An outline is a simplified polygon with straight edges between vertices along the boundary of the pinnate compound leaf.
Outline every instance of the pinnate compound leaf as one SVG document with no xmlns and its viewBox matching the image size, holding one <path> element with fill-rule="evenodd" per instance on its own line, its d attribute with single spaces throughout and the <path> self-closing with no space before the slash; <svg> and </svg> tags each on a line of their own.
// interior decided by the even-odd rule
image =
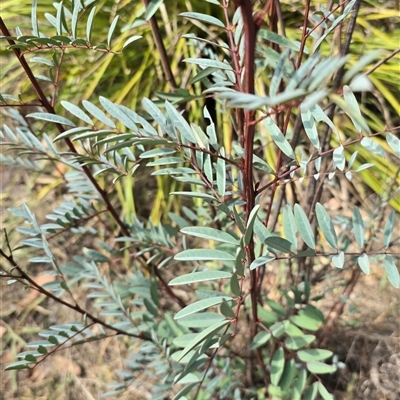
<svg viewBox="0 0 400 400">
<path fill-rule="evenodd" d="M 77 106 L 67 101 L 61 101 L 62 106 L 68 111 L 75 116 L 81 120 L 85 122 L 90 125 L 94 125 L 94 124 L 90 117 L 83 111 Z"/>
<path fill-rule="evenodd" d="M 188 250 L 185 250 L 177 254 L 174 258 L 175 260 L 184 261 L 201 261 L 205 260 L 226 261 L 233 261 L 237 258 L 233 255 L 224 251 L 211 249 L 192 249 Z"/>
<path fill-rule="evenodd" d="M 239 241 L 231 235 L 225 232 L 218 230 L 214 228 L 202 227 L 186 227 L 180 230 L 182 233 L 202 238 L 210 240 L 213 240 L 221 242 L 235 245 L 239 245 Z"/>
<path fill-rule="evenodd" d="M 177 320 L 187 316 L 198 312 L 206 309 L 210 307 L 215 306 L 221 304 L 224 299 L 227 301 L 232 300 L 229 296 L 217 296 L 219 297 L 214 297 L 201 300 L 198 301 L 187 306 L 181 310 L 175 315 L 174 319 Z"/>
<path fill-rule="evenodd" d="M 387 144 L 389 145 L 389 146 L 400 159 L 400 139 L 392 134 L 393 133 L 388 133 L 386 137 Z"/>
<path fill-rule="evenodd" d="M 30 117 L 39 120 L 41 120 L 64 125 L 75 127 L 76 125 L 71 121 L 66 118 L 62 117 L 58 115 L 49 113 L 36 112 L 34 113 L 29 114 L 25 117 Z"/>
<path fill-rule="evenodd" d="M 199 282 L 214 280 L 231 278 L 232 273 L 221 271 L 203 271 L 201 272 L 196 272 L 189 274 L 183 275 L 173 279 L 169 282 L 169 286 L 189 284 Z"/>
<path fill-rule="evenodd" d="M 212 16 L 205 14 L 194 12 L 184 12 L 179 14 L 181 16 L 189 19 L 193 19 L 197 20 L 220 27 L 225 28 L 225 26 L 223 22 L 216 18 Z"/>
<path fill-rule="evenodd" d="M 358 264 L 362 271 L 367 275 L 369 275 L 371 270 L 368 255 L 364 253 L 365 254 L 360 255 L 357 259 Z"/>
<path fill-rule="evenodd" d="M 400 276 L 399 271 L 393 260 L 391 256 L 387 255 L 385 257 L 385 270 L 389 281 L 394 287 L 398 289 L 400 286 Z"/>
<path fill-rule="evenodd" d="M 307 369 L 312 373 L 317 374 L 328 374 L 332 373 L 336 371 L 336 366 L 327 364 L 317 361 L 312 361 L 305 364 L 307 365 Z"/>
<path fill-rule="evenodd" d="M 271 382 L 274 386 L 278 386 L 280 380 L 285 366 L 284 349 L 281 347 L 276 350 L 271 360 Z"/>
<path fill-rule="evenodd" d="M 328 213 L 320 203 L 316 203 L 316 214 L 319 226 L 321 229 L 325 237 L 328 242 L 333 248 L 337 248 L 338 244 L 337 243 L 337 238 L 335 230 L 331 219 Z"/>
<path fill-rule="evenodd" d="M 274 142 L 282 152 L 290 158 L 295 159 L 295 156 L 293 150 L 291 146 L 279 128 L 272 119 L 271 117 L 267 117 L 264 121 L 266 127 L 271 137 Z"/>
<path fill-rule="evenodd" d="M 388 248 L 390 244 L 393 231 L 394 228 L 395 216 L 394 210 L 393 209 L 389 215 L 388 220 L 387 220 L 385 225 L 383 234 L 384 236 L 383 240 L 385 248 Z"/>
<path fill-rule="evenodd" d="M 359 211 L 358 207 L 355 207 L 353 211 L 352 224 L 353 222 L 353 230 L 357 244 L 361 250 L 364 246 L 364 226 L 360 211 Z"/>
<path fill-rule="evenodd" d="M 299 204 L 295 204 L 294 209 L 294 215 L 297 227 L 298 230 L 301 236 L 304 241 L 311 249 L 315 250 L 315 240 L 312 228 L 308 219 L 305 213 L 302 209 Z"/>
</svg>

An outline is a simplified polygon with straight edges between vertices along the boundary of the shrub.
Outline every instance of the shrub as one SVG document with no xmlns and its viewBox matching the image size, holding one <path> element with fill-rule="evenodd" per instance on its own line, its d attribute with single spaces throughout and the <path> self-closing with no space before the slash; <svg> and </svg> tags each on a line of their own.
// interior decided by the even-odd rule
<svg viewBox="0 0 400 400">
<path fill-rule="evenodd" d="M 327 340 L 346 304 L 337 298 L 328 310 L 318 305 L 317 288 L 333 277 L 344 285 L 338 296 L 349 296 L 362 273 L 371 274 L 371 265 L 384 270 L 388 281 L 398 289 L 400 280 L 394 247 L 399 238 L 392 235 L 400 205 L 397 197 L 399 140 L 394 133 L 399 127 L 376 129 L 365 116 L 372 107 L 359 96 L 373 89 L 369 76 L 375 68 L 362 72 L 380 56 L 368 53 L 355 62 L 349 54 L 361 1 L 345 1 L 331 9 L 294 6 L 296 12 L 305 14 L 293 36 L 285 34 L 280 2 L 269 2 L 259 9 L 249 0 L 209 1 L 209 14 L 191 11 L 177 15 L 179 25 L 186 19 L 200 29 L 184 36 L 189 54 L 179 65 L 181 73 L 189 72 L 194 76 L 185 88 L 173 70 L 156 17 L 162 1 L 146 1 L 145 21 L 149 21 L 165 81 L 156 89 L 168 92 L 152 92 L 133 108 L 111 101 L 118 93 L 87 100 L 63 90 L 60 78 L 64 58 L 76 48 L 82 66 L 93 51 L 124 57 L 120 52 L 144 40 L 135 32 L 113 47 L 113 36 L 118 26 L 118 16 L 112 19 L 105 43 L 94 44 L 92 32 L 98 13 L 95 2 L 56 3 L 56 14 L 44 14 L 52 28 L 45 27 L 37 16 L 37 1 L 32 4 L 32 32 L 11 34 L 1 19 L 2 38 L 18 60 L 34 93 L 25 95 L 2 94 L 0 100 L 8 111 L 2 133 L 3 145 L 10 152 L 2 156 L 2 163 L 55 178 L 55 169 L 64 179 L 62 202 L 39 219 L 25 203 L 8 211 L 23 222 L 15 231 L 5 228 L 1 272 L 9 285 L 22 285 L 37 291 L 75 314 L 71 322 L 41 327 L 40 339 L 29 343 L 6 370 L 30 369 L 59 350 L 118 334 L 131 350 L 106 396 L 117 395 L 132 386 L 140 375 L 152 378 L 151 398 L 244 399 L 256 398 L 295 399 L 333 398 L 324 378 L 344 366 L 327 346 Z M 355 191 L 377 183 L 386 187 L 372 211 L 365 206 L 363 193 L 337 211 L 331 206 L 332 193 L 349 184 Z M 53 249 L 64 245 L 71 235 L 75 238 L 72 256 L 61 262 Z M 41 286 L 33 277 L 38 263 L 55 279 Z M 343 32 L 338 53 L 326 54 L 340 28 Z M 86 302 L 78 301 L 75 292 L 85 290 Z M 140 188 L 135 184 L 136 205 L 132 197 L 133 183 L 142 177 Z M 154 179 L 156 187 L 142 183 Z M 20 245 L 12 245 L 19 232 Z M 33 112 L 19 113 L 28 105 Z M 163 9 L 173 13 L 166 2 Z"/>
</svg>

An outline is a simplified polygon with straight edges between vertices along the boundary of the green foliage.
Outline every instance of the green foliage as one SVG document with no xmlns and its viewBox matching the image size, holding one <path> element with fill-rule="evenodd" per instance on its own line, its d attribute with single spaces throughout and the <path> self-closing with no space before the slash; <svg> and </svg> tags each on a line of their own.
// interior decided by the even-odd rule
<svg viewBox="0 0 400 400">
<path fill-rule="evenodd" d="M 384 122 L 371 117 L 370 105 L 360 100 L 359 92 L 368 97 L 372 85 L 366 67 L 376 60 L 377 53 L 367 54 L 356 63 L 349 48 L 327 55 L 325 50 L 334 43 L 333 34 L 344 24 L 349 27 L 343 41 L 351 43 L 360 3 L 353 0 L 331 11 L 313 6 L 302 32 L 292 29 L 284 35 L 272 21 L 268 29 L 253 19 L 253 11 L 261 11 L 249 1 L 208 1 L 210 13 L 190 11 L 170 16 L 181 28 L 185 50 L 176 50 L 173 61 L 169 62 L 157 24 L 160 10 L 177 12 L 161 1 L 145 1 L 147 8 L 136 12 L 137 19 L 121 29 L 119 17 L 91 2 L 55 3 L 56 12 L 43 14 L 52 28 L 45 28 L 36 1 L 31 6 L 32 31 L 27 35 L 16 27 L 14 36 L 3 31 L 2 41 L 8 41 L 36 94 L 28 95 L 1 94 L 1 104 L 10 108 L 1 132 L 2 144 L 13 156 L 1 156 L 4 164 L 53 176 L 54 169 L 63 166 L 64 191 L 61 203 L 40 221 L 25 203 L 8 211 L 23 222 L 11 236 L 7 227 L 1 254 L 9 266 L 1 266 L 1 275 L 9 284 L 29 286 L 74 312 L 79 320 L 42 328 L 39 341 L 30 342 L 6 370 L 31 368 L 58 350 L 118 334 L 127 344 L 130 354 L 106 396 L 121 394 L 143 373 L 152 381 L 152 399 L 175 398 L 295 399 L 332 398 L 324 383 L 324 377 L 342 367 L 322 344 L 333 322 L 314 297 L 318 282 L 330 274 L 344 277 L 352 271 L 352 279 L 343 286 L 354 287 L 360 271 L 382 276 L 398 289 L 400 282 L 395 245 L 399 239 L 394 233 L 400 207 L 395 195 L 399 178 L 395 174 L 400 142 Z M 121 85 L 106 89 L 96 77 L 93 90 L 71 89 L 70 83 L 60 88 L 63 59 L 70 51 L 105 53 L 124 60 L 132 42 L 145 47 L 143 24 L 153 22 L 151 45 L 157 44 L 163 78 L 159 87 L 142 90 L 140 79 L 129 80 L 128 87 L 138 86 L 129 102 Z M 349 213 L 334 213 L 326 198 L 345 182 L 356 190 L 362 188 L 360 199 Z M 77 244 L 70 259 L 59 263 L 53 239 L 65 237 L 70 231 L 91 246 Z M 136 214 L 131 186 L 142 178 L 157 181 L 157 191 L 149 189 L 137 203 L 157 210 Z M 387 173 L 391 181 L 374 210 L 365 206 L 365 186 L 373 187 Z M 43 264 L 56 279 L 43 287 L 34 281 L 31 265 L 24 267 L 18 253 L 30 263 Z M 107 30 L 97 43 L 96 18 L 108 18 Z M 171 81 L 170 66 L 177 63 L 187 80 Z M 267 273 L 282 278 L 280 284 L 267 290 L 264 280 Z M 85 307 L 75 298 L 78 289 L 86 293 Z M 158 67 L 148 63 L 142 60 L 152 78 Z M 204 97 L 215 99 L 214 110 L 203 104 Z M 29 105 L 35 111 L 22 114 L 15 110 Z M 38 75 L 25 59 L 41 67 Z M 282 0 L 282 9 L 289 14 L 291 6 Z M 82 62 L 93 62 L 92 56 L 83 54 Z M 70 74 L 71 83 L 79 76 Z"/>
</svg>

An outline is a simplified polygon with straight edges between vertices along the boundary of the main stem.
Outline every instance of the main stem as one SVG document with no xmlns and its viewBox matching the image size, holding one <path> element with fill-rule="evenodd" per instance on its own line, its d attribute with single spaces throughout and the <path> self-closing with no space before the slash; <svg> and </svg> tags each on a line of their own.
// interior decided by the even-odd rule
<svg viewBox="0 0 400 400">
<path fill-rule="evenodd" d="M 256 26 L 253 17 L 253 12 L 251 0 L 236 1 L 236 5 L 241 7 L 244 26 L 245 54 L 244 57 L 244 83 L 243 87 L 245 93 L 254 94 L 255 58 Z M 255 119 L 255 111 L 245 110 L 244 114 L 245 118 L 244 140 L 245 154 L 243 174 L 244 187 L 246 203 L 246 219 L 247 221 L 255 204 L 255 190 L 253 184 L 253 147 L 255 130 L 255 126 L 253 123 Z M 252 337 L 257 333 L 257 322 L 258 318 L 257 314 L 256 275 L 256 271 L 251 271 L 250 276 L 253 324 L 252 325 Z M 255 259 L 254 242 L 252 238 L 247 248 L 247 255 L 249 264 Z"/>
</svg>

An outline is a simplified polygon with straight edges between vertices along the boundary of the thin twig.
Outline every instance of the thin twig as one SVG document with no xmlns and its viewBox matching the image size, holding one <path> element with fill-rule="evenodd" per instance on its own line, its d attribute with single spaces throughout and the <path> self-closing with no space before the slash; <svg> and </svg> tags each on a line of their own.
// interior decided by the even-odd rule
<svg viewBox="0 0 400 400">
<path fill-rule="evenodd" d="M 168 57 L 162 38 L 158 24 L 155 16 L 152 16 L 149 21 L 148 20 L 151 29 L 153 38 L 160 56 L 162 67 L 167 81 L 170 85 L 173 91 L 177 91 L 178 87 L 176 83 L 175 78 L 172 72 L 170 64 Z M 149 0 L 143 0 L 146 10 L 149 5 Z"/>
</svg>

